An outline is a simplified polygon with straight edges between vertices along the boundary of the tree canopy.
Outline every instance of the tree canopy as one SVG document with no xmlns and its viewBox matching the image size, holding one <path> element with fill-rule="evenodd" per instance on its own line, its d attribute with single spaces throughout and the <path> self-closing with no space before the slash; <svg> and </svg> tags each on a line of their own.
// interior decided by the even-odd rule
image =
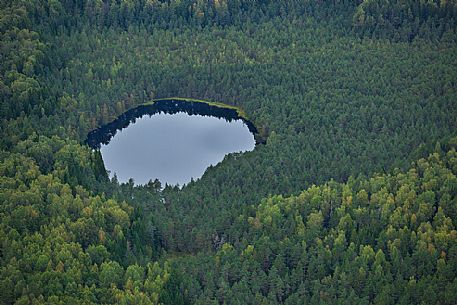
<svg viewBox="0 0 457 305">
<path fill-rule="evenodd" d="M 108 0 L 86 1 L 48 0 L 7 0 L 0 3 L 0 304 L 455 304 L 457 287 L 457 177 L 457 104 L 457 1 L 361 0 L 328 1 L 176 0 Z M 109 122 L 130 109 L 154 99 L 174 96 L 219 101 L 242 108 L 267 141 L 249 153 L 228 155 L 219 165 L 208 168 L 202 178 L 180 188 L 161 184 L 158 180 L 142 185 L 109 179 L 101 154 L 84 144 L 88 132 Z"/>
</svg>

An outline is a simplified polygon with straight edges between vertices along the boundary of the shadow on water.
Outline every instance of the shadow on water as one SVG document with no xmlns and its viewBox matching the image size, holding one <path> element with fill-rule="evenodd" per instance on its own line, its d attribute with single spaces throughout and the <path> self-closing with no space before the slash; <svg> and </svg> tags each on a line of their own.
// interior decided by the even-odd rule
<svg viewBox="0 0 457 305">
<path fill-rule="evenodd" d="M 184 112 L 190 115 L 198 115 L 215 117 L 226 120 L 230 122 L 234 120 L 242 120 L 246 125 L 256 140 L 256 144 L 264 144 L 264 141 L 258 139 L 258 132 L 253 123 L 240 116 L 236 109 L 215 106 L 202 102 L 197 102 L 180 100 L 166 99 L 161 100 L 156 100 L 153 104 L 141 105 L 135 108 L 128 110 L 113 121 L 90 132 L 89 132 L 85 142 L 93 149 L 100 149 L 102 144 L 108 144 L 118 131 L 124 129 L 129 125 L 136 122 L 136 119 L 146 115 L 153 115 L 158 113 L 175 114 L 180 112 Z"/>
</svg>

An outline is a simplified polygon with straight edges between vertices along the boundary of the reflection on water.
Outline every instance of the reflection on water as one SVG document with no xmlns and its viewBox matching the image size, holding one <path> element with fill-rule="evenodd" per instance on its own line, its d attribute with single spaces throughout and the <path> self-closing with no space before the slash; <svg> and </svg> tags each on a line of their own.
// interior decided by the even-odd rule
<svg viewBox="0 0 457 305">
<path fill-rule="evenodd" d="M 107 144 L 101 144 L 101 152 L 106 169 L 110 171 L 111 178 L 115 172 L 120 182 L 126 182 L 132 177 L 136 184 L 145 184 L 151 179 L 158 178 L 163 184 L 182 185 L 189 182 L 191 178 L 196 179 L 201 177 L 209 165 L 214 165 L 223 160 L 224 156 L 229 153 L 249 151 L 254 149 L 255 143 L 254 137 L 243 120 L 239 119 L 228 120 L 212 116 L 192 115 L 182 112 L 171 114 L 161 112 L 150 115 L 143 115 L 125 128 L 117 131 Z"/>
</svg>

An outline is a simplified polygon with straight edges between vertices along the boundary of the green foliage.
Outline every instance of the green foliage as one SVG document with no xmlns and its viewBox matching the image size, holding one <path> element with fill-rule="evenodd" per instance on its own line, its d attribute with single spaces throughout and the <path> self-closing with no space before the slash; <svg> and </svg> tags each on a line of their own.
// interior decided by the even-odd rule
<svg viewBox="0 0 457 305">
<path fill-rule="evenodd" d="M 113 1 L 7 0 L 0 3 L 0 304 L 300 304 L 454 304 L 457 297 L 457 230 L 457 162 L 455 133 L 457 126 L 456 1 L 351 1 L 151 0 Z M 101 154 L 82 145 L 87 133 L 140 104 L 172 96 L 229 103 L 253 121 L 267 142 L 249 153 L 228 155 L 222 163 L 208 169 L 203 178 L 180 188 L 153 181 L 143 186 L 108 180 Z"/>
<path fill-rule="evenodd" d="M 22 112 L 28 112 L 40 102 L 41 87 L 37 79 L 36 72 L 42 69 L 41 61 L 43 60 L 45 45 L 40 41 L 38 33 L 30 29 L 26 8 L 17 3 L 13 3 L 10 7 L 0 6 L 0 40 L 2 43 L 0 50 L 0 55 L 2 59 L 0 65 L 0 86 L 1 116 L 9 118 L 18 116 Z"/>
<path fill-rule="evenodd" d="M 255 208 L 255 217 L 241 214 L 230 233 L 237 241 L 235 246 L 226 244 L 210 258 L 198 256 L 193 260 L 186 257 L 175 259 L 176 268 L 181 269 L 187 293 L 180 289 L 198 304 L 205 304 L 209 299 L 219 303 L 236 303 L 242 300 L 248 303 L 296 304 L 298 299 L 306 304 L 328 303 L 333 304 L 373 303 L 378 304 L 417 304 L 422 303 L 450 304 L 454 301 L 449 298 L 455 288 L 456 253 L 457 249 L 456 190 L 448 187 L 450 181 L 456 182 L 455 162 L 457 154 L 454 148 L 446 153 L 430 155 L 427 159 L 420 159 L 408 171 L 395 174 L 377 175 L 370 179 L 353 180 L 345 184 L 329 183 L 319 187 L 312 187 L 296 196 L 286 198 L 275 196 L 265 200 Z M 404 197 L 406 188 L 416 199 L 408 204 Z M 202 275 L 194 280 L 195 273 Z"/>
<path fill-rule="evenodd" d="M 450 37 L 454 36 L 457 19 L 457 2 L 444 0 L 424 1 L 416 1 L 410 0 L 406 1 L 376 0 L 363 0 L 358 6 L 353 17 L 354 26 L 360 34 L 371 37 L 388 37 L 400 40 L 411 40 L 416 37 L 418 37 L 435 40 L 448 35 Z"/>
<path fill-rule="evenodd" d="M 180 192 L 170 192 L 166 195 L 171 203 L 165 215 L 158 212 L 161 222 L 156 224 L 170 249 L 192 251 L 203 246 L 212 248 L 212 234 L 222 231 L 237 217 L 236 211 L 247 204 L 254 204 L 270 194 L 294 194 L 313 183 L 318 184 L 333 178 L 342 182 L 350 176 L 369 175 L 377 171 L 388 171 L 396 167 L 405 168 L 414 160 L 434 148 L 435 142 L 451 135 L 456 127 L 455 87 L 454 80 L 457 76 L 455 67 L 456 47 L 450 42 L 429 43 L 424 41 L 392 43 L 386 40 L 359 40 L 350 35 L 338 33 L 338 27 L 310 19 L 277 20 L 273 19 L 255 26 L 246 24 L 242 27 L 210 28 L 200 31 L 188 28 L 148 31 L 145 27 L 132 28 L 127 32 L 115 27 L 102 30 L 83 25 L 80 32 L 63 33 L 52 38 L 56 46 L 47 53 L 58 65 L 50 64 L 44 81 L 59 101 L 53 116 L 45 117 L 28 128 L 50 136 L 56 134 L 84 140 L 88 131 L 115 118 L 125 110 L 158 97 L 181 96 L 223 101 L 244 109 L 248 116 L 268 138 L 267 144 L 248 154 L 228 157 L 220 166 L 209 169 L 200 182 L 189 185 Z M 22 118 L 9 123 L 7 138 L 13 139 L 24 130 Z M 198 217 L 204 213 L 212 217 Z M 135 200 L 139 206 L 145 203 Z"/>
<path fill-rule="evenodd" d="M 8 304 L 18 302 L 65 304 L 72 303 L 119 303 L 132 304 L 138 298 L 145 304 L 158 304 L 158 296 L 169 278 L 167 266 L 162 267 L 157 264 L 123 266 L 130 251 L 128 247 L 133 209 L 127 204 L 105 199 L 104 196 L 91 196 L 89 192 L 79 185 L 73 191 L 70 185 L 62 183 L 55 171 L 45 175 L 41 174 L 37 165 L 32 159 L 16 153 L 3 153 L 0 165 L 0 182 L 2 191 L 0 195 L 0 214 L 2 218 L 0 229 L 2 258 L 0 267 L 2 295 L 2 303 Z M 142 269 L 148 268 L 147 275 Z"/>
</svg>

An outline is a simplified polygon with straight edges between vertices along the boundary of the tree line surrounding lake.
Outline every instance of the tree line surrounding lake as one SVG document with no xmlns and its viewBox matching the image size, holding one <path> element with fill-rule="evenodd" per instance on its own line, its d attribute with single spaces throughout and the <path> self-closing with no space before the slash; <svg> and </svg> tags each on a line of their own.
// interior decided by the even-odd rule
<svg viewBox="0 0 457 305">
<path fill-rule="evenodd" d="M 83 303 L 156 304 L 453 304 L 457 298 L 457 180 L 456 147 L 457 88 L 456 1 L 331 1 L 159 0 L 85 1 L 53 0 L 11 1 L 0 2 L 0 131 L 0 212 L 1 216 L 0 301 L 6 304 L 79 304 Z M 162 186 L 158 180 L 138 187 L 108 179 L 100 154 L 83 144 L 88 132 L 111 121 L 124 112 L 150 99 L 177 96 L 218 101 L 241 107 L 268 141 L 250 153 L 228 155 L 221 164 L 209 168 L 202 178 L 183 187 Z"/>
</svg>

